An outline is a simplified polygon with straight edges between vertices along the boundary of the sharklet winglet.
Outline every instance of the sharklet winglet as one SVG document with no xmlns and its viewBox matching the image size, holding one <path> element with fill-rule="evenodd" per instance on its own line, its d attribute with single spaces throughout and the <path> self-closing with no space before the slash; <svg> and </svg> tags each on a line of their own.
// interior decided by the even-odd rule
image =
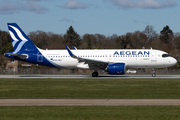
<svg viewBox="0 0 180 120">
<path fill-rule="evenodd" d="M 65 46 L 68 52 L 71 57 L 76 57 L 72 52 L 68 46 Z"/>
</svg>

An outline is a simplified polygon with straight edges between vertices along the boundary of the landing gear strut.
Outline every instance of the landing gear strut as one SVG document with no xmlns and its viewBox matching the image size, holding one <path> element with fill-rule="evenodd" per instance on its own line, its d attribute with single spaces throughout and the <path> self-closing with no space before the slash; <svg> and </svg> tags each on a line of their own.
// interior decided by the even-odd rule
<svg viewBox="0 0 180 120">
<path fill-rule="evenodd" d="M 152 77 L 156 77 L 155 70 L 156 69 L 152 68 Z"/>
<path fill-rule="evenodd" d="M 92 73 L 92 77 L 98 77 L 98 73 L 99 72 L 95 71 Z"/>
</svg>

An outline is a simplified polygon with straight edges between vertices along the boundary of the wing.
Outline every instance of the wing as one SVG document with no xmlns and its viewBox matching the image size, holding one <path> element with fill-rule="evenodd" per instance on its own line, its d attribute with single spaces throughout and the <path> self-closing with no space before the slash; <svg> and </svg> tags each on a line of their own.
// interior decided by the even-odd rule
<svg viewBox="0 0 180 120">
<path fill-rule="evenodd" d="M 103 70 L 107 67 L 108 63 L 109 62 L 98 60 L 92 59 L 82 58 L 77 56 L 70 50 L 68 46 L 65 46 L 69 54 L 72 58 L 77 59 L 79 63 L 82 62 L 84 62 L 84 64 L 88 64 L 90 69 L 103 69 Z"/>
</svg>

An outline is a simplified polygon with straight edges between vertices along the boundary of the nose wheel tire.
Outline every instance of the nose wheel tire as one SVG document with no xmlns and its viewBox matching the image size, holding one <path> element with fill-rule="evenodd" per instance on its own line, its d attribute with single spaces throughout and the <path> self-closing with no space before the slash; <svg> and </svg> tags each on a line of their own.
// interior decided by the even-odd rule
<svg viewBox="0 0 180 120">
<path fill-rule="evenodd" d="M 152 77 L 156 77 L 156 74 L 154 73 L 153 72 Z"/>
</svg>

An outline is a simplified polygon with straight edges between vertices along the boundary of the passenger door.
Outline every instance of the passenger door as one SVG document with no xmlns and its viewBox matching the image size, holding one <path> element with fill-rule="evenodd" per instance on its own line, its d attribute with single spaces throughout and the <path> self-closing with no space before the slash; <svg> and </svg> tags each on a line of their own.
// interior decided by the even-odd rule
<svg viewBox="0 0 180 120">
<path fill-rule="evenodd" d="M 156 51 L 153 51 L 152 49 L 151 54 L 151 61 L 152 63 L 156 63 L 157 61 L 157 55 Z"/>
</svg>

